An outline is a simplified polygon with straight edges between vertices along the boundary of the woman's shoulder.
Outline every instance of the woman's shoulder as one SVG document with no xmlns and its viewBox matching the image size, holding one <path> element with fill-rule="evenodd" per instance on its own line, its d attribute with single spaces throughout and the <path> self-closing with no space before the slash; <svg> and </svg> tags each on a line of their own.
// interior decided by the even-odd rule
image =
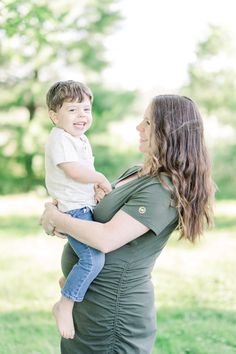
<svg viewBox="0 0 236 354">
<path fill-rule="evenodd" d="M 117 179 L 117 180 L 120 179 L 124 177 L 128 177 L 128 176 L 133 174 L 141 170 L 142 166 L 141 164 L 139 165 L 135 165 L 131 167 L 130 167 L 126 170 L 120 175 L 119 176 Z"/>
<path fill-rule="evenodd" d="M 138 187 L 134 194 L 136 194 L 140 197 L 142 196 L 148 203 L 153 202 L 156 204 L 166 205 L 167 207 L 171 206 L 175 206 L 173 202 L 174 199 L 173 186 L 172 182 L 170 177 L 166 175 L 161 175 L 160 177 L 152 176 L 143 176 L 139 178 L 140 182 Z"/>
<path fill-rule="evenodd" d="M 156 235 L 159 235 L 162 230 L 177 219 L 177 211 L 173 202 L 173 195 L 171 187 L 171 179 L 167 176 L 161 176 L 160 178 L 148 175 L 145 175 L 138 178 L 137 182 L 132 185 L 130 194 L 128 199 L 122 208 L 122 210 L 153 230 Z"/>
<path fill-rule="evenodd" d="M 133 175 L 137 174 L 139 170 L 141 170 L 142 165 L 135 165 L 131 167 L 130 167 L 126 170 L 114 180 L 112 182 L 112 186 L 113 188 L 117 185 L 116 184 L 125 179 L 128 178 Z M 136 179 L 135 180 L 135 181 L 139 179 L 138 178 Z M 125 190 L 126 192 L 126 189 Z"/>
</svg>

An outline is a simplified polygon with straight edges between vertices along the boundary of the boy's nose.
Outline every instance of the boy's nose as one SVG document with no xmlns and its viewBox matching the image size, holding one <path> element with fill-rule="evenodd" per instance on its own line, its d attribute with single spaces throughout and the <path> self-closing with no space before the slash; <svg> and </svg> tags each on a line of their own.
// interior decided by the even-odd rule
<svg viewBox="0 0 236 354">
<path fill-rule="evenodd" d="M 78 112 L 77 112 L 79 117 L 84 116 L 84 111 L 82 110 L 78 110 Z"/>
</svg>

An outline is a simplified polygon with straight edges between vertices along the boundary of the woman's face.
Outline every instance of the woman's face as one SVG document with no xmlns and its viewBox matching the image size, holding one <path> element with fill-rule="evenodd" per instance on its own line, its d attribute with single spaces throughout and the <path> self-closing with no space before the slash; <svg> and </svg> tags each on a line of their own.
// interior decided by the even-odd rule
<svg viewBox="0 0 236 354">
<path fill-rule="evenodd" d="M 151 126 L 151 104 L 149 104 L 144 114 L 144 118 L 143 119 L 138 125 L 136 128 L 138 131 L 140 136 L 139 145 L 139 150 L 144 153 L 148 153 L 148 151 L 150 150 L 150 146 Z"/>
</svg>

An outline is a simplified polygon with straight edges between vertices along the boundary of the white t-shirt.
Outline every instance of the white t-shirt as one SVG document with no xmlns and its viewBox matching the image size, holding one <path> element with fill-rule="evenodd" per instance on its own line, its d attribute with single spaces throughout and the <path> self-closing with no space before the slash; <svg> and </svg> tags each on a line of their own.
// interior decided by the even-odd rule
<svg viewBox="0 0 236 354">
<path fill-rule="evenodd" d="M 75 137 L 66 132 L 62 129 L 55 127 L 50 132 L 45 148 L 45 167 L 46 173 L 45 180 L 47 189 L 52 198 L 58 200 L 58 208 L 63 212 L 88 206 L 92 209 L 95 205 L 94 192 L 94 184 L 90 183 L 87 184 L 78 182 L 66 176 L 62 169 L 57 165 L 64 162 L 77 162 L 95 171 L 94 164 L 94 158 L 92 154 L 92 150 L 88 139 L 84 134 L 79 137 Z"/>
</svg>

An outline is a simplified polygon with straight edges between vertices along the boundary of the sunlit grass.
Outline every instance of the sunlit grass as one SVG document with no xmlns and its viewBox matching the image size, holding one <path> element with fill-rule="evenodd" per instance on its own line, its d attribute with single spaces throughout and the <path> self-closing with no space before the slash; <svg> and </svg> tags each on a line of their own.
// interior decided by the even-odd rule
<svg viewBox="0 0 236 354">
<path fill-rule="evenodd" d="M 235 338 L 236 322 L 236 302 L 235 298 L 236 286 L 234 279 L 236 260 L 236 242 L 235 238 L 236 228 L 236 202 L 218 202 L 216 206 L 216 213 L 215 228 L 210 231 L 194 246 L 184 241 L 178 241 L 177 236 L 173 235 L 168 245 L 159 258 L 153 273 L 153 280 L 156 290 L 156 298 L 158 333 L 156 344 L 152 354 L 232 354 L 236 352 Z M 60 257 L 64 241 L 44 235 L 38 223 L 44 200 L 31 195 L 24 198 L 20 197 L 1 198 L 0 223 L 1 254 L 0 267 L 0 354 L 59 354 L 59 337 L 51 313 L 51 306 L 59 295 L 59 289 L 57 281 L 60 275 Z"/>
<path fill-rule="evenodd" d="M 59 296 L 59 288 L 57 281 L 60 274 L 60 256 L 63 245 L 63 241 L 55 238 L 51 238 L 44 235 L 39 225 L 39 216 L 43 206 L 44 200 L 31 195 L 23 197 L 19 196 L 7 198 L 1 198 L 0 229 L 1 249 L 0 272 L 0 354 L 57 354 L 60 352 L 59 347 L 59 337 L 51 313 L 51 309 L 52 305 Z"/>
<path fill-rule="evenodd" d="M 153 273 L 153 278 L 156 290 L 156 298 L 158 333 L 156 344 L 153 354 L 180 354 L 184 353 L 199 354 L 232 354 L 236 352 L 235 336 L 236 324 L 236 303 L 235 299 L 236 287 L 234 279 L 236 262 L 235 258 L 236 246 L 235 234 L 236 230 L 236 203 L 219 202 L 216 206 L 215 228 L 205 234 L 201 241 L 194 246 L 186 242 L 178 241 L 176 237 L 172 237 L 168 245 L 159 259 Z"/>
</svg>

